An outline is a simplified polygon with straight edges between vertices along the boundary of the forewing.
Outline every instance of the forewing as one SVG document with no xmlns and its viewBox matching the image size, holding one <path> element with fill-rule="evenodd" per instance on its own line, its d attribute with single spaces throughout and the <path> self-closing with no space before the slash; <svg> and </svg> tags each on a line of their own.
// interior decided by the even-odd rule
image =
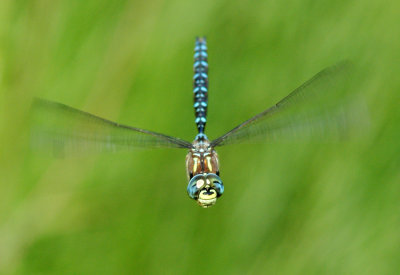
<svg viewBox="0 0 400 275">
<path fill-rule="evenodd" d="M 347 62 L 343 62 L 334 66 L 324 69 L 273 106 L 242 123 L 225 134 L 211 142 L 212 147 L 242 142 L 266 141 L 275 139 L 290 138 L 298 138 L 307 136 L 332 136 L 342 135 L 352 122 L 354 121 L 355 113 L 359 111 L 353 101 L 349 99 L 348 94 L 350 80 L 349 75 L 352 66 Z"/>
<path fill-rule="evenodd" d="M 63 104 L 41 99 L 35 99 L 32 108 L 32 144 L 34 148 L 44 150 L 49 150 L 59 154 L 63 154 L 93 151 L 99 152 L 106 151 L 111 151 L 130 150 L 134 148 L 162 147 L 191 148 L 191 143 L 177 138 L 146 130 L 116 123 L 76 109 Z"/>
</svg>

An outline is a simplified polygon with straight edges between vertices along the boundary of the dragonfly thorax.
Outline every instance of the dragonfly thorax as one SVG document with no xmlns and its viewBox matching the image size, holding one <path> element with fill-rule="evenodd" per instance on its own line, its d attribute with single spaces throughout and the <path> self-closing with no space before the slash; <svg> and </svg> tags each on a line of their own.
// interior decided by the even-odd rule
<svg viewBox="0 0 400 275">
<path fill-rule="evenodd" d="M 211 173 L 219 175 L 219 165 L 218 156 L 215 150 L 210 146 L 210 142 L 207 140 L 196 140 L 193 142 L 193 146 L 189 151 L 186 158 L 187 175 L 189 180 L 194 176 L 198 174 Z"/>
</svg>

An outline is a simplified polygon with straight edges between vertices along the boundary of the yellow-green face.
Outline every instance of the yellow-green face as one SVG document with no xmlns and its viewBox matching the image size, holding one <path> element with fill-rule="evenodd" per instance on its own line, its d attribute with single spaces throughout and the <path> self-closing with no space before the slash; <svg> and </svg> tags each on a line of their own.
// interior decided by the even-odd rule
<svg viewBox="0 0 400 275">
<path fill-rule="evenodd" d="M 198 204 L 204 208 L 207 208 L 215 204 L 217 199 L 217 192 L 215 191 L 216 190 L 212 188 L 208 190 L 204 189 L 200 191 L 199 196 L 197 200 Z"/>
<path fill-rule="evenodd" d="M 222 195 L 224 191 L 224 187 L 222 181 L 218 175 L 211 173 L 206 173 L 202 174 L 199 174 L 190 179 L 187 190 L 189 196 L 197 201 L 199 205 L 204 208 L 208 208 L 216 203 L 218 197 Z"/>
</svg>

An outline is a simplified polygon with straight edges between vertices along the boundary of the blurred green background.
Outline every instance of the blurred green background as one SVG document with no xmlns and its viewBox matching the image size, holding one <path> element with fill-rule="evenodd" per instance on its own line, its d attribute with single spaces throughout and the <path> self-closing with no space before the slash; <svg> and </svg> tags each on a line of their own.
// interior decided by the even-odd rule
<svg viewBox="0 0 400 275">
<path fill-rule="evenodd" d="M 178 274 L 187 273 L 237 274 L 396 274 L 400 269 L 400 144 L 400 34 L 399 1 L 311 1 L 307 0 L 271 1 L 181 1 L 30 0 L 0 0 L 0 274 Z M 221 175 L 227 191 L 214 207 L 204 210 L 187 197 L 184 159 L 186 151 L 177 149 L 141 150 L 125 153 L 92 155 L 61 159 L 48 158 L 29 152 L 27 123 L 32 97 L 37 96 L 67 104 L 118 122 L 172 135 L 191 141 L 196 133 L 192 105 L 192 73 L 194 37 L 206 34 L 209 48 L 210 84 L 207 135 L 214 138 L 274 103 L 321 69 L 348 57 L 365 70 L 366 78 L 358 83 L 370 111 L 370 130 L 362 133 L 360 138 L 340 143 L 292 142 L 220 147 Z"/>
</svg>

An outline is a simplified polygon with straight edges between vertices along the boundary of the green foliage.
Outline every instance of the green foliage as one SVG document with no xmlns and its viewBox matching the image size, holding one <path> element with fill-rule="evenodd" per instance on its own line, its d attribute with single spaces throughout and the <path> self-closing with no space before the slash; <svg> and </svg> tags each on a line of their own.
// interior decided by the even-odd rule
<svg viewBox="0 0 400 275">
<path fill-rule="evenodd" d="M 301 0 L 279 1 L 122 1 L 90 0 L 83 1 L 1 0 L 0 8 L 0 274 L 186 274 L 190 273 L 233 274 L 395 274 L 400 268 L 399 234 L 400 154 L 400 70 L 399 1 L 315 1 Z M 206 34 L 209 48 L 210 86 L 207 136 L 214 138 L 275 103 L 320 70 L 343 59 L 351 59 L 361 73 L 351 83 L 363 96 L 368 107 L 370 123 L 368 128 L 357 129 L 350 139 L 342 142 L 292 141 L 266 143 L 262 145 L 234 145 L 220 148 L 221 176 L 225 185 L 225 194 L 213 208 L 203 209 L 187 197 L 184 164 L 185 150 L 173 149 L 140 150 L 123 153 L 75 156 L 70 158 L 56 159 L 29 150 L 29 109 L 34 97 L 41 97 L 66 104 L 114 121 L 191 140 L 196 133 L 192 104 L 192 70 L 194 37 Z"/>
</svg>

